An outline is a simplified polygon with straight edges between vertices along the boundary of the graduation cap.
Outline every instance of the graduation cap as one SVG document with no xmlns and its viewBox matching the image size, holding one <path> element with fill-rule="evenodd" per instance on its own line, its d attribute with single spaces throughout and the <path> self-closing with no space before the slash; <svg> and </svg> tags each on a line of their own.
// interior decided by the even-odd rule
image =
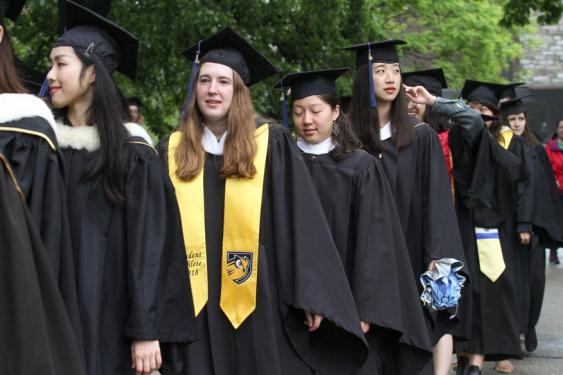
<svg viewBox="0 0 563 375">
<path fill-rule="evenodd" d="M 442 97 L 442 89 L 447 88 L 447 84 L 443 69 L 438 67 L 437 69 L 433 69 L 427 70 L 410 72 L 402 74 L 404 83 L 408 86 L 423 86 L 427 91 L 436 96 Z"/>
<path fill-rule="evenodd" d="M 4 17 L 15 21 L 21 12 L 25 4 L 26 0 L 0 0 L 0 19 Z"/>
<path fill-rule="evenodd" d="M 343 50 L 354 51 L 356 52 L 356 68 L 368 64 L 370 92 L 370 105 L 373 109 L 377 107 L 377 103 L 374 91 L 373 72 L 373 63 L 398 63 L 399 59 L 396 46 L 406 44 L 406 42 L 401 40 L 386 40 L 388 41 L 361 43 L 343 48 Z"/>
<path fill-rule="evenodd" d="M 194 81 L 200 64 L 207 62 L 212 62 L 228 66 L 239 74 L 246 86 L 249 87 L 265 79 L 278 72 L 278 69 L 274 66 L 257 50 L 253 47 L 242 37 L 229 27 L 228 27 L 205 39 L 201 40 L 196 44 L 190 47 L 183 52 L 183 56 L 193 62 L 191 75 L 185 107 L 188 104 L 192 94 Z"/>
<path fill-rule="evenodd" d="M 461 97 L 469 102 L 475 101 L 485 105 L 491 106 L 494 108 L 498 107 L 499 101 L 505 88 L 505 85 L 471 80 L 466 80 L 461 92 Z"/>
<path fill-rule="evenodd" d="M 335 69 L 330 69 L 295 73 L 291 73 L 283 77 L 275 86 L 275 88 L 280 88 L 282 92 L 281 100 L 282 102 L 282 116 L 284 126 L 288 127 L 288 123 L 285 93 L 286 88 L 290 87 L 292 99 L 296 100 L 315 95 L 328 95 L 337 96 L 336 83 L 335 81 L 350 68 L 337 68 Z"/>
<path fill-rule="evenodd" d="M 519 82 L 517 83 L 512 83 L 506 84 L 504 85 L 504 89 L 501 95 L 501 100 L 505 98 L 510 99 L 517 98 L 516 87 L 521 86 L 525 84 L 524 82 Z"/>
<path fill-rule="evenodd" d="M 65 0 L 63 16 L 63 22 L 66 31 L 55 43 L 55 47 L 62 46 L 69 46 L 76 49 L 88 57 L 93 54 L 99 57 L 110 73 L 116 70 L 135 80 L 139 45 L 138 39 L 131 33 L 91 10 L 70 0 Z"/>
<path fill-rule="evenodd" d="M 501 109 L 502 113 L 505 117 L 508 116 L 522 113 L 526 112 L 525 105 L 523 99 L 533 96 L 531 95 L 526 95 L 524 96 L 516 97 L 516 98 L 508 100 L 502 103 L 501 104 Z"/>
</svg>

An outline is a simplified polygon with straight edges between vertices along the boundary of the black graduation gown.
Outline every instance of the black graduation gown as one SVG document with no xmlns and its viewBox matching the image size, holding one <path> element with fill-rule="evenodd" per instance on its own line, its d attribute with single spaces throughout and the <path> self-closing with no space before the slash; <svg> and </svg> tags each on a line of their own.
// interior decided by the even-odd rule
<svg viewBox="0 0 563 375">
<path fill-rule="evenodd" d="M 315 190 L 302 158 L 287 131 L 278 125 L 272 125 L 270 131 L 262 200 L 256 310 L 235 331 L 219 306 L 220 294 L 225 180 L 218 177 L 224 161 L 222 155 L 206 154 L 204 173 L 206 245 L 209 294 L 207 304 L 197 317 L 200 340 L 186 346 L 172 346 L 167 356 L 179 358 L 184 367 L 162 372 L 166 374 L 203 375 L 254 375 L 355 374 L 365 361 L 367 350 L 351 291 Z M 306 329 L 303 310 L 315 312 L 325 317 L 319 330 L 310 334 Z M 167 162 L 168 140 L 163 140 L 158 147 Z"/>
<path fill-rule="evenodd" d="M 63 165 L 54 130 L 54 120 L 49 109 L 41 100 L 31 95 L 19 94 L 1 94 L 0 99 L 0 150 L 4 153 L 12 168 L 25 197 L 26 201 L 41 237 L 48 258 L 57 281 L 77 338 L 77 342 L 81 342 L 81 338 L 76 289 L 76 284 L 68 220 L 63 173 Z"/>
<path fill-rule="evenodd" d="M 559 201 L 558 189 L 555 184 L 555 180 L 544 148 L 540 145 L 534 148 L 522 138 L 522 147 L 514 148 L 514 152 L 525 161 L 529 174 L 528 183 L 522 189 L 517 214 L 517 220 L 529 222 L 528 229 L 532 229 L 534 236 L 529 245 L 521 245 L 518 237 L 515 241 L 517 245 L 516 254 L 516 280 L 520 318 L 520 333 L 526 333 L 530 322 L 530 313 L 532 309 L 531 300 L 533 292 L 534 298 L 534 316 L 533 320 L 537 323 L 543 297 L 543 287 L 541 280 L 545 283 L 545 264 L 541 265 L 541 261 L 545 259 L 545 244 L 557 244 L 561 238 L 561 222 L 563 215 Z M 533 281 L 534 291 L 530 288 Z"/>
<path fill-rule="evenodd" d="M 58 287 L 34 222 L 24 202 L 24 196 L 9 168 L 6 158 L 0 152 L 0 220 L 1 260 L 0 265 L 0 356 L 3 368 L 2 372 L 8 374 L 39 374 L 50 375 L 69 374 L 78 375 L 85 374 L 82 364 L 81 357 Z"/>
<path fill-rule="evenodd" d="M 518 198 L 516 185 L 524 180 L 522 161 L 518 156 L 500 146 L 497 141 L 483 126 L 477 134 L 461 127 L 454 127 L 450 132 L 449 142 L 454 162 L 453 174 L 456 188 L 456 208 L 461 234 L 464 241 L 468 269 L 471 275 L 472 282 L 466 293 L 472 293 L 472 311 L 470 319 L 471 326 L 463 325 L 458 328 L 472 333 L 471 339 L 465 342 L 457 341 L 454 346 L 457 352 L 485 354 L 487 360 L 497 360 L 521 357 L 521 352 L 518 331 L 518 310 L 515 279 L 515 251 L 514 234 L 516 230 L 515 213 Z M 480 272 L 475 231 L 476 226 L 490 228 L 497 228 L 506 270 L 493 284 L 485 275 Z M 520 143 L 519 137 L 514 137 L 513 142 Z"/>
<path fill-rule="evenodd" d="M 57 131 L 64 159 L 67 178 L 66 182 L 73 248 L 75 253 L 79 303 L 88 375 L 113 375 L 132 374 L 130 345 L 133 339 L 156 340 L 163 342 L 188 342 L 195 339 L 195 327 L 193 319 L 193 305 L 187 301 L 191 295 L 179 213 L 173 187 L 156 151 L 140 138 L 131 138 L 123 145 L 125 161 L 123 184 L 125 202 L 120 205 L 113 205 L 104 193 L 101 177 L 88 181 L 82 179 L 83 173 L 98 151 L 96 145 L 97 134 L 94 127 L 71 128 L 59 123 Z"/>
<path fill-rule="evenodd" d="M 382 155 L 383 166 L 393 191 L 410 256 L 416 280 L 426 271 L 431 261 L 443 258 L 455 258 L 465 263 L 463 248 L 457 224 L 449 179 L 445 164 L 443 151 L 437 134 L 428 124 L 419 123 L 411 117 L 412 126 L 415 126 L 415 135 L 412 143 L 398 150 L 391 138 L 384 141 L 385 149 Z M 425 309 L 428 326 L 434 346 L 445 333 L 450 333 L 458 322 L 457 318 L 451 319 L 447 311 L 432 313 Z M 421 284 L 417 282 L 420 292 L 422 292 Z M 468 274 L 463 269 L 461 273 Z"/>
<path fill-rule="evenodd" d="M 357 150 L 344 155 L 342 159 L 336 161 L 328 154 L 322 155 L 302 154 L 306 163 L 318 193 L 330 226 L 334 240 L 348 276 L 361 320 L 370 323 L 372 327 L 366 336 L 370 346 L 368 359 L 360 374 L 416 374 L 431 360 L 432 350 L 415 279 L 391 189 L 379 160 L 364 151 Z"/>
</svg>

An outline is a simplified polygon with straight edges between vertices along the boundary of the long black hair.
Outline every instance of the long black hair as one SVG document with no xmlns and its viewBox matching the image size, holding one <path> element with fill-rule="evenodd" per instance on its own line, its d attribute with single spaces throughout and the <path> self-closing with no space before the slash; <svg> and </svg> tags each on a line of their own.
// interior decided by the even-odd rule
<svg viewBox="0 0 563 375">
<path fill-rule="evenodd" d="M 359 137 L 364 146 L 364 149 L 373 154 L 382 152 L 386 149 L 380 138 L 380 128 L 378 112 L 377 108 L 370 108 L 370 93 L 368 69 L 368 64 L 365 64 L 357 68 L 353 84 L 352 95 L 348 116 L 355 132 Z M 400 85 L 399 93 L 391 105 L 390 115 L 390 119 L 393 129 L 393 133 L 392 138 L 398 149 L 405 147 L 413 140 L 415 132 L 408 114 L 408 100 L 404 92 L 404 87 Z"/>
<path fill-rule="evenodd" d="M 129 135 L 123 123 L 130 120 L 125 98 L 117 86 L 111 74 L 98 57 L 94 53 L 87 57 L 74 48 L 75 53 L 82 62 L 82 68 L 79 80 L 83 80 L 89 67 L 93 67 L 95 74 L 93 102 L 88 112 L 87 125 L 95 125 L 98 130 L 100 142 L 100 149 L 81 177 L 83 181 L 89 181 L 101 177 L 103 181 L 104 192 L 110 201 L 116 205 L 122 203 L 124 199 L 123 186 L 123 180 L 125 165 L 124 144 Z M 56 116 L 68 122 L 67 115 L 67 107 L 55 112 Z"/>
<path fill-rule="evenodd" d="M 335 110 L 338 104 L 340 111 L 339 115 L 335 121 L 335 125 L 337 130 L 335 133 L 333 131 L 332 137 L 336 146 L 329 154 L 332 159 L 336 161 L 340 160 L 348 153 L 352 151 L 362 149 L 362 143 L 354 132 L 350 123 L 347 117 L 343 112 L 338 97 L 331 95 L 318 95 L 320 99 L 330 106 L 332 110 Z"/>
<path fill-rule="evenodd" d="M 433 112 L 431 106 L 426 106 L 426 110 L 423 117 L 423 121 L 427 124 L 431 126 L 437 133 L 441 133 L 449 130 L 450 126 L 450 122 L 448 116 L 442 113 Z"/>
</svg>

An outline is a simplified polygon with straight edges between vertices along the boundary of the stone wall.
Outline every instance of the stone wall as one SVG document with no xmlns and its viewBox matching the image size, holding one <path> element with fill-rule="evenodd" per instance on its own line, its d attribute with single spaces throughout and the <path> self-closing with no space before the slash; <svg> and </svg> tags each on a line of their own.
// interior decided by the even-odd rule
<svg viewBox="0 0 563 375">
<path fill-rule="evenodd" d="M 532 36 L 525 36 L 521 38 L 524 48 L 524 54 L 522 59 L 520 59 L 520 68 L 524 70 L 526 77 L 525 76 L 528 87 L 547 88 L 563 88 L 563 17 L 558 24 L 554 25 L 538 26 L 538 32 Z"/>
</svg>

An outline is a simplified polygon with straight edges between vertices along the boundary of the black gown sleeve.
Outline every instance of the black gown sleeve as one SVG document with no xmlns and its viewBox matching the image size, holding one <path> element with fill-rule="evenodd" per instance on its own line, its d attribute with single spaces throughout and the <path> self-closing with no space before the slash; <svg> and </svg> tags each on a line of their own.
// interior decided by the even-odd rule
<svg viewBox="0 0 563 375">
<path fill-rule="evenodd" d="M 131 303 L 126 331 L 127 336 L 138 339 L 152 339 L 167 343 L 189 342 L 195 340 L 195 321 L 185 252 L 179 211 L 172 184 L 155 150 L 148 145 L 128 144 L 133 155 L 131 165 L 128 171 L 125 188 L 126 200 L 127 242 L 129 266 L 128 285 Z"/>
<path fill-rule="evenodd" d="M 66 374 L 85 374 L 79 346 L 77 342 L 47 256 L 34 222 L 23 200 L 23 193 L 10 169 L 5 157 L 0 154 L 0 236 L 2 240 L 0 270 L 0 311 L 2 315 L 0 322 L 0 359 L 3 364 L 3 372 L 13 374 L 30 374 L 40 372 L 47 375 Z"/>
<path fill-rule="evenodd" d="M 433 260 L 444 258 L 453 258 L 464 261 L 464 254 L 454 207 L 452 194 L 441 145 L 437 135 L 431 128 L 424 124 L 419 126 L 417 140 L 418 144 L 417 155 L 418 170 L 420 174 L 417 182 L 422 190 L 421 207 L 415 208 L 423 213 L 421 226 L 423 233 L 423 243 L 425 255 L 425 263 L 428 264 Z"/>
<path fill-rule="evenodd" d="M 273 215 L 273 229 L 272 244 L 265 244 L 275 249 L 276 262 L 280 289 L 280 303 L 287 333 L 292 343 L 304 360 L 324 374 L 355 374 L 364 362 L 367 354 L 366 342 L 360 327 L 360 321 L 346 275 L 332 237 L 329 226 L 309 173 L 300 153 L 287 131 L 278 126 L 271 126 L 270 131 L 270 144 L 267 167 L 270 172 L 265 183 L 271 190 L 271 211 Z M 312 312 L 325 317 L 320 329 L 312 334 L 308 333 L 303 323 L 304 317 L 303 310 Z M 339 339 L 333 340 L 336 335 Z"/>
<path fill-rule="evenodd" d="M 361 320 L 377 326 L 372 328 L 376 335 L 380 326 L 400 333 L 399 342 L 430 352 L 431 347 L 421 304 L 419 300 L 418 290 L 400 221 L 395 205 L 392 191 L 382 168 L 374 158 L 370 156 L 369 166 L 355 176 L 354 223 L 356 241 L 351 279 L 352 289 Z"/>
</svg>

